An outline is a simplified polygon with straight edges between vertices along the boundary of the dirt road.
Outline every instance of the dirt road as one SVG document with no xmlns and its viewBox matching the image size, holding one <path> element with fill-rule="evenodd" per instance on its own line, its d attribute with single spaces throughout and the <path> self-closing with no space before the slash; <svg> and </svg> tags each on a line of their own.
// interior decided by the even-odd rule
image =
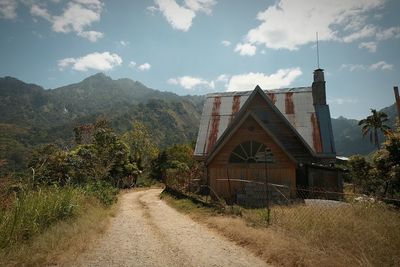
<svg viewBox="0 0 400 267">
<path fill-rule="evenodd" d="M 94 246 L 84 253 L 74 262 L 73 266 L 193 266 L 267 266 L 264 262 L 247 251 L 210 230 L 206 227 L 195 222 L 185 215 L 179 213 L 159 199 L 160 189 L 151 189 L 144 191 L 130 192 L 121 196 L 120 209 L 103 237 Z"/>
</svg>

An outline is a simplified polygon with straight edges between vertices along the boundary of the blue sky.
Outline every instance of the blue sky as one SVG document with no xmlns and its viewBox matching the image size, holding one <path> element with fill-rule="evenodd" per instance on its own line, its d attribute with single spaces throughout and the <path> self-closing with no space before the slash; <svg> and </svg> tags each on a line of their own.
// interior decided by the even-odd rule
<svg viewBox="0 0 400 267">
<path fill-rule="evenodd" d="M 327 85 L 327 95 L 333 117 L 343 116 L 358 119 L 368 115 L 370 107 L 379 109 L 394 103 L 393 86 L 399 85 L 400 75 L 400 1 L 392 0 L 272 0 L 183 0 L 111 1 L 89 0 L 0 0 L 0 76 L 13 76 L 26 82 L 38 84 L 46 88 L 54 88 L 79 81 L 92 74 L 102 72 L 113 78 L 129 78 L 139 81 L 152 88 L 170 91 L 180 94 L 199 94 L 231 90 L 252 90 L 257 83 L 264 89 L 305 86 L 310 86 L 312 82 L 312 73 L 316 66 L 315 32 L 319 34 L 320 66 L 324 68 Z"/>
</svg>

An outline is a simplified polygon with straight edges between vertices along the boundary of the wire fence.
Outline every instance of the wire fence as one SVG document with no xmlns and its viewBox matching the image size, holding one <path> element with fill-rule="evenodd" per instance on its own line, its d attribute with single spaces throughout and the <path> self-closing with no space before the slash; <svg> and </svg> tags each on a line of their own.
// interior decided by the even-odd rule
<svg viewBox="0 0 400 267">
<path fill-rule="evenodd" d="M 318 224 L 336 221 L 332 219 L 341 217 L 341 220 L 353 220 L 356 216 L 367 212 L 374 208 L 382 207 L 400 212 L 400 198 L 391 198 L 379 196 L 369 196 L 361 194 L 348 192 L 339 192 L 332 189 L 322 188 L 290 188 L 289 186 L 277 184 L 246 180 L 230 181 L 243 184 L 242 189 L 234 192 L 232 198 L 228 200 L 220 195 L 213 189 L 209 187 L 204 179 L 197 177 L 192 177 L 176 170 L 168 170 L 165 179 L 165 183 L 167 188 L 181 194 L 195 198 L 208 204 L 218 205 L 227 209 L 235 207 L 239 207 L 256 212 L 258 217 L 264 217 L 266 225 L 283 225 L 287 228 L 294 227 L 301 225 Z M 222 179 L 218 182 L 228 182 Z"/>
</svg>

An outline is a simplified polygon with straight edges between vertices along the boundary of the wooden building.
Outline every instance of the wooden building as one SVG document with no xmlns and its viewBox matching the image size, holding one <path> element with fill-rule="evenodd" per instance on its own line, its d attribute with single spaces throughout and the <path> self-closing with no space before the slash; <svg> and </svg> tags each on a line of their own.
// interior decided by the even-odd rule
<svg viewBox="0 0 400 267">
<path fill-rule="evenodd" d="M 319 69 L 314 71 L 314 81 L 311 87 L 271 90 L 263 90 L 258 86 L 252 91 L 209 94 L 204 105 L 195 151 L 195 156 L 200 160 L 204 161 L 206 168 L 206 180 L 213 193 L 230 201 L 236 201 L 244 194 L 250 194 L 258 188 L 265 188 L 266 184 L 271 184 L 288 189 L 287 196 L 296 197 L 296 191 L 297 187 L 308 188 L 316 184 L 322 188 L 333 190 L 342 190 L 342 183 L 340 175 L 331 167 L 336 157 L 330 117 L 329 107 L 326 102 L 325 83 L 323 70 Z"/>
</svg>

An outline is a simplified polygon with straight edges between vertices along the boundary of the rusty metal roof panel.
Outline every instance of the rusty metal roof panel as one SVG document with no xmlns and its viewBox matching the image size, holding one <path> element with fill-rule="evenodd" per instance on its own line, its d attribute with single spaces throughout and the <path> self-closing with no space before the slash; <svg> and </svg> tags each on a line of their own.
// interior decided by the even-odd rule
<svg viewBox="0 0 400 267">
<path fill-rule="evenodd" d="M 298 132 L 311 148 L 317 153 L 323 153 L 325 154 L 334 153 L 333 144 L 333 138 L 330 123 L 329 109 L 319 108 L 318 112 L 313 104 L 312 87 L 301 87 L 299 88 L 291 88 L 267 90 L 263 91 L 267 94 L 278 109 Z M 200 124 L 198 137 L 195 150 L 195 156 L 205 156 L 211 149 L 223 133 L 235 115 L 242 107 L 252 92 L 253 91 L 246 91 L 244 92 L 231 92 L 215 93 L 207 95 Z"/>
</svg>

